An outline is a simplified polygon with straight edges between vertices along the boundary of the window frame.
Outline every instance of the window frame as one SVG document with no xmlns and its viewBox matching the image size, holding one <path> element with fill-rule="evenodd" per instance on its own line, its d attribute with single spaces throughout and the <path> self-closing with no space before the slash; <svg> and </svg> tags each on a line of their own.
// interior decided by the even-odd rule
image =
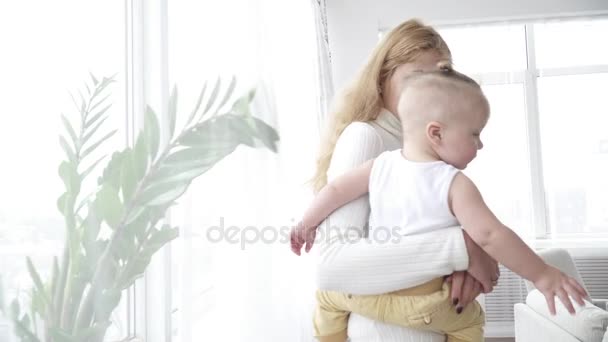
<svg viewBox="0 0 608 342">
<path fill-rule="evenodd" d="M 544 172 L 543 167 L 538 86 L 538 79 L 542 77 L 582 75 L 608 73 L 608 64 L 563 67 L 537 68 L 534 25 L 553 21 L 560 22 L 608 19 L 608 13 L 589 16 L 568 16 L 505 21 L 484 21 L 468 23 L 437 25 L 438 29 L 451 29 L 475 26 L 481 28 L 496 25 L 523 25 L 525 34 L 526 69 L 521 71 L 474 73 L 470 75 L 482 85 L 495 85 L 522 84 L 524 89 L 525 114 L 529 153 L 528 157 L 530 172 L 532 203 L 532 220 L 535 228 L 530 232 L 535 241 L 546 241 L 567 239 L 581 239 L 603 237 L 608 234 L 598 233 L 556 233 L 552 228 L 550 223 Z M 380 36 L 385 32 L 381 31 Z"/>
</svg>

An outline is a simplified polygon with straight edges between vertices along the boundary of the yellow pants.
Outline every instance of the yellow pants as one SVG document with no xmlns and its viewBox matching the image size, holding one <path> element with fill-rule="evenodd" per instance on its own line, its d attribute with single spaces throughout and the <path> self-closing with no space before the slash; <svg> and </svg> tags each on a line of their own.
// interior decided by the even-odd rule
<svg viewBox="0 0 608 342">
<path fill-rule="evenodd" d="M 317 307 L 315 311 L 313 322 L 315 336 L 322 342 L 346 342 L 348 317 L 351 312 L 376 320 L 416 329 L 438 332 L 446 334 L 449 342 L 472 342 L 483 341 L 484 312 L 476 301 L 466 306 L 459 315 L 456 311 L 456 307 L 452 305 L 450 297 L 450 285 L 444 282 L 443 278 L 438 278 L 416 287 L 380 295 L 353 295 L 332 291 L 316 291 Z"/>
</svg>

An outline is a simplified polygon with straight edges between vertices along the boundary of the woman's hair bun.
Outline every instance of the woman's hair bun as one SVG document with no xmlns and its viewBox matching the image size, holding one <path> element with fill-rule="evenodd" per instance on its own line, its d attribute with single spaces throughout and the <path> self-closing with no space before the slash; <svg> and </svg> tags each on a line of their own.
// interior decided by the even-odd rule
<svg viewBox="0 0 608 342">
<path fill-rule="evenodd" d="M 444 72 L 450 72 L 454 71 L 451 63 L 448 61 L 444 60 L 437 63 L 437 68 L 438 66 L 439 71 Z"/>
</svg>

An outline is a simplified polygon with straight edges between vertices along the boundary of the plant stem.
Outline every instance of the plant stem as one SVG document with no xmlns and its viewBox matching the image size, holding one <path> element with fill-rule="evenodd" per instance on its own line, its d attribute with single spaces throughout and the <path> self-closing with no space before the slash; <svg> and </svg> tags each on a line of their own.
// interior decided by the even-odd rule
<svg viewBox="0 0 608 342">
<path fill-rule="evenodd" d="M 62 264 L 59 271 L 59 283 L 57 284 L 56 291 L 54 297 L 54 313 L 55 319 L 51 320 L 54 322 L 56 327 L 61 327 L 62 323 L 63 299 L 65 295 L 65 286 L 67 278 L 70 259 L 69 246 L 68 248 L 67 241 L 64 250 Z"/>
</svg>

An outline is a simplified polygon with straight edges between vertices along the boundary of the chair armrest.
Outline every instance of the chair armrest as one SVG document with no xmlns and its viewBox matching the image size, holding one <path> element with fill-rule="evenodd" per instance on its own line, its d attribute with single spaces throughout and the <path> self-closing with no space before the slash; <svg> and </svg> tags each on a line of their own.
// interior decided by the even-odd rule
<svg viewBox="0 0 608 342">
<path fill-rule="evenodd" d="M 597 307 L 589 302 L 585 301 L 585 306 L 581 307 L 574 303 L 576 314 L 570 315 L 559 299 L 555 298 L 556 308 L 556 315 L 550 315 L 544 295 L 537 290 L 533 290 L 528 295 L 526 301 L 527 305 L 542 316 L 551 321 L 575 337 L 582 341 L 594 341 L 601 342 L 608 326 L 608 312 Z"/>
<path fill-rule="evenodd" d="M 514 319 L 515 341 L 520 342 L 580 342 L 580 340 L 576 338 L 560 327 L 536 312 L 526 304 L 522 303 L 518 303 L 514 305 Z"/>
<path fill-rule="evenodd" d="M 592 303 L 596 306 L 604 310 L 607 310 L 608 312 L 608 299 L 592 299 Z"/>
</svg>

